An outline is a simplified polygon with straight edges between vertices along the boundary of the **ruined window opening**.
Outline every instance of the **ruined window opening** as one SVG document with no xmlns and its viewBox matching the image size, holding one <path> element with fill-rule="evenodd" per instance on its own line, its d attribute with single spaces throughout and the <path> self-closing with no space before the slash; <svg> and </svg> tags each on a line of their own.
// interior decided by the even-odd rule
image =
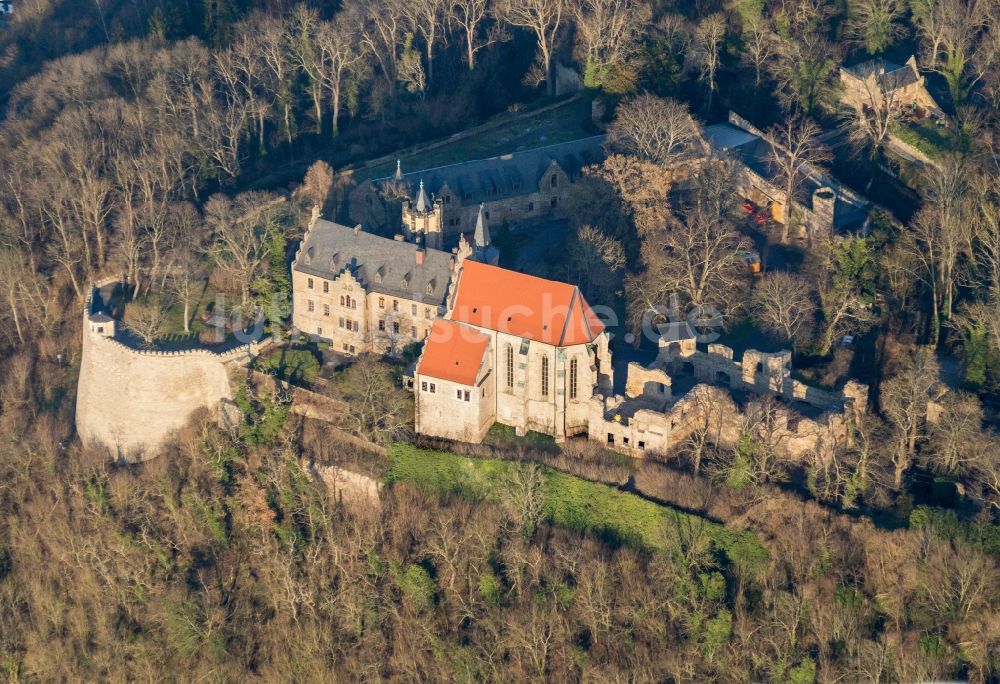
<svg viewBox="0 0 1000 684">
<path fill-rule="evenodd" d="M 638 442 L 638 448 L 640 449 L 644 449 L 645 447 L 645 442 L 641 440 L 639 441 Z"/>
<path fill-rule="evenodd" d="M 612 445 L 616 444 L 615 443 L 615 438 L 613 433 L 608 433 L 607 438 L 607 444 Z"/>
</svg>

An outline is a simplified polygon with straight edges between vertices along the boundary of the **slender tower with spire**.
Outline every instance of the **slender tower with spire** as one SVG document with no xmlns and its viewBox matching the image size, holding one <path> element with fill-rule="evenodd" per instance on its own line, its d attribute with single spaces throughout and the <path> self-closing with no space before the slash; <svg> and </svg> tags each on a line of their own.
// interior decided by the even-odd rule
<svg viewBox="0 0 1000 684">
<path fill-rule="evenodd" d="M 490 233 L 486 217 L 485 206 L 482 202 L 479 208 L 474 235 L 474 243 L 473 248 L 476 261 L 493 265 L 497 265 L 499 258 L 499 251 L 496 247 L 492 245 Z"/>
</svg>

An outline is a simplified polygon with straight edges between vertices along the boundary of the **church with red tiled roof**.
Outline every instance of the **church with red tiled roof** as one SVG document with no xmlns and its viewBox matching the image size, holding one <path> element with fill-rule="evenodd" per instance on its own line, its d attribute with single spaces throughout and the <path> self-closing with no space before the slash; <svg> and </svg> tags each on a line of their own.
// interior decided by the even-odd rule
<svg viewBox="0 0 1000 684">
<path fill-rule="evenodd" d="M 576 286 L 466 260 L 459 275 L 447 320 L 437 321 L 426 342 L 414 376 L 417 433 L 473 442 L 481 441 L 494 421 L 514 427 L 518 435 L 533 430 L 560 439 L 587 432 L 589 401 L 598 389 L 609 389 L 612 384 L 611 360 L 605 327 Z"/>
</svg>

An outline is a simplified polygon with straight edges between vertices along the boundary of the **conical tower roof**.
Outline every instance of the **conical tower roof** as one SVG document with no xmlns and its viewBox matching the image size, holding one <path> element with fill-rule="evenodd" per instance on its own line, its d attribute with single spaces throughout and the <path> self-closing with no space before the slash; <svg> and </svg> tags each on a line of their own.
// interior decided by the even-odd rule
<svg viewBox="0 0 1000 684">
<path fill-rule="evenodd" d="M 489 230 L 485 216 L 484 204 L 481 203 L 478 214 L 475 228 L 474 239 L 474 243 L 477 248 L 484 248 L 490 245 L 491 240 Z"/>
<path fill-rule="evenodd" d="M 426 193 L 422 178 L 419 184 L 419 189 L 415 204 L 415 208 L 418 213 L 424 213 L 430 210 L 431 204 Z"/>
</svg>

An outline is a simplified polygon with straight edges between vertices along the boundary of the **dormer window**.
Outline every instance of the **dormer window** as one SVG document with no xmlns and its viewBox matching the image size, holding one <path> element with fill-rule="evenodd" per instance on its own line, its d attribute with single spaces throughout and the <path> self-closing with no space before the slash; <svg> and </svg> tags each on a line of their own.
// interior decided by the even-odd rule
<svg viewBox="0 0 1000 684">
<path fill-rule="evenodd" d="M 384 266 L 380 266 L 377 270 L 375 274 L 375 282 L 381 283 L 385 274 L 386 270 Z"/>
<path fill-rule="evenodd" d="M 436 279 L 431 279 L 428 283 L 426 289 L 426 295 L 433 295 L 435 289 L 436 283 Z"/>
<path fill-rule="evenodd" d="M 402 279 L 401 284 L 404 289 L 409 289 L 413 273 L 409 272 L 404 275 Z"/>
<path fill-rule="evenodd" d="M 558 177 L 554 172 L 551 178 L 551 188 L 556 188 L 558 185 Z"/>
</svg>

